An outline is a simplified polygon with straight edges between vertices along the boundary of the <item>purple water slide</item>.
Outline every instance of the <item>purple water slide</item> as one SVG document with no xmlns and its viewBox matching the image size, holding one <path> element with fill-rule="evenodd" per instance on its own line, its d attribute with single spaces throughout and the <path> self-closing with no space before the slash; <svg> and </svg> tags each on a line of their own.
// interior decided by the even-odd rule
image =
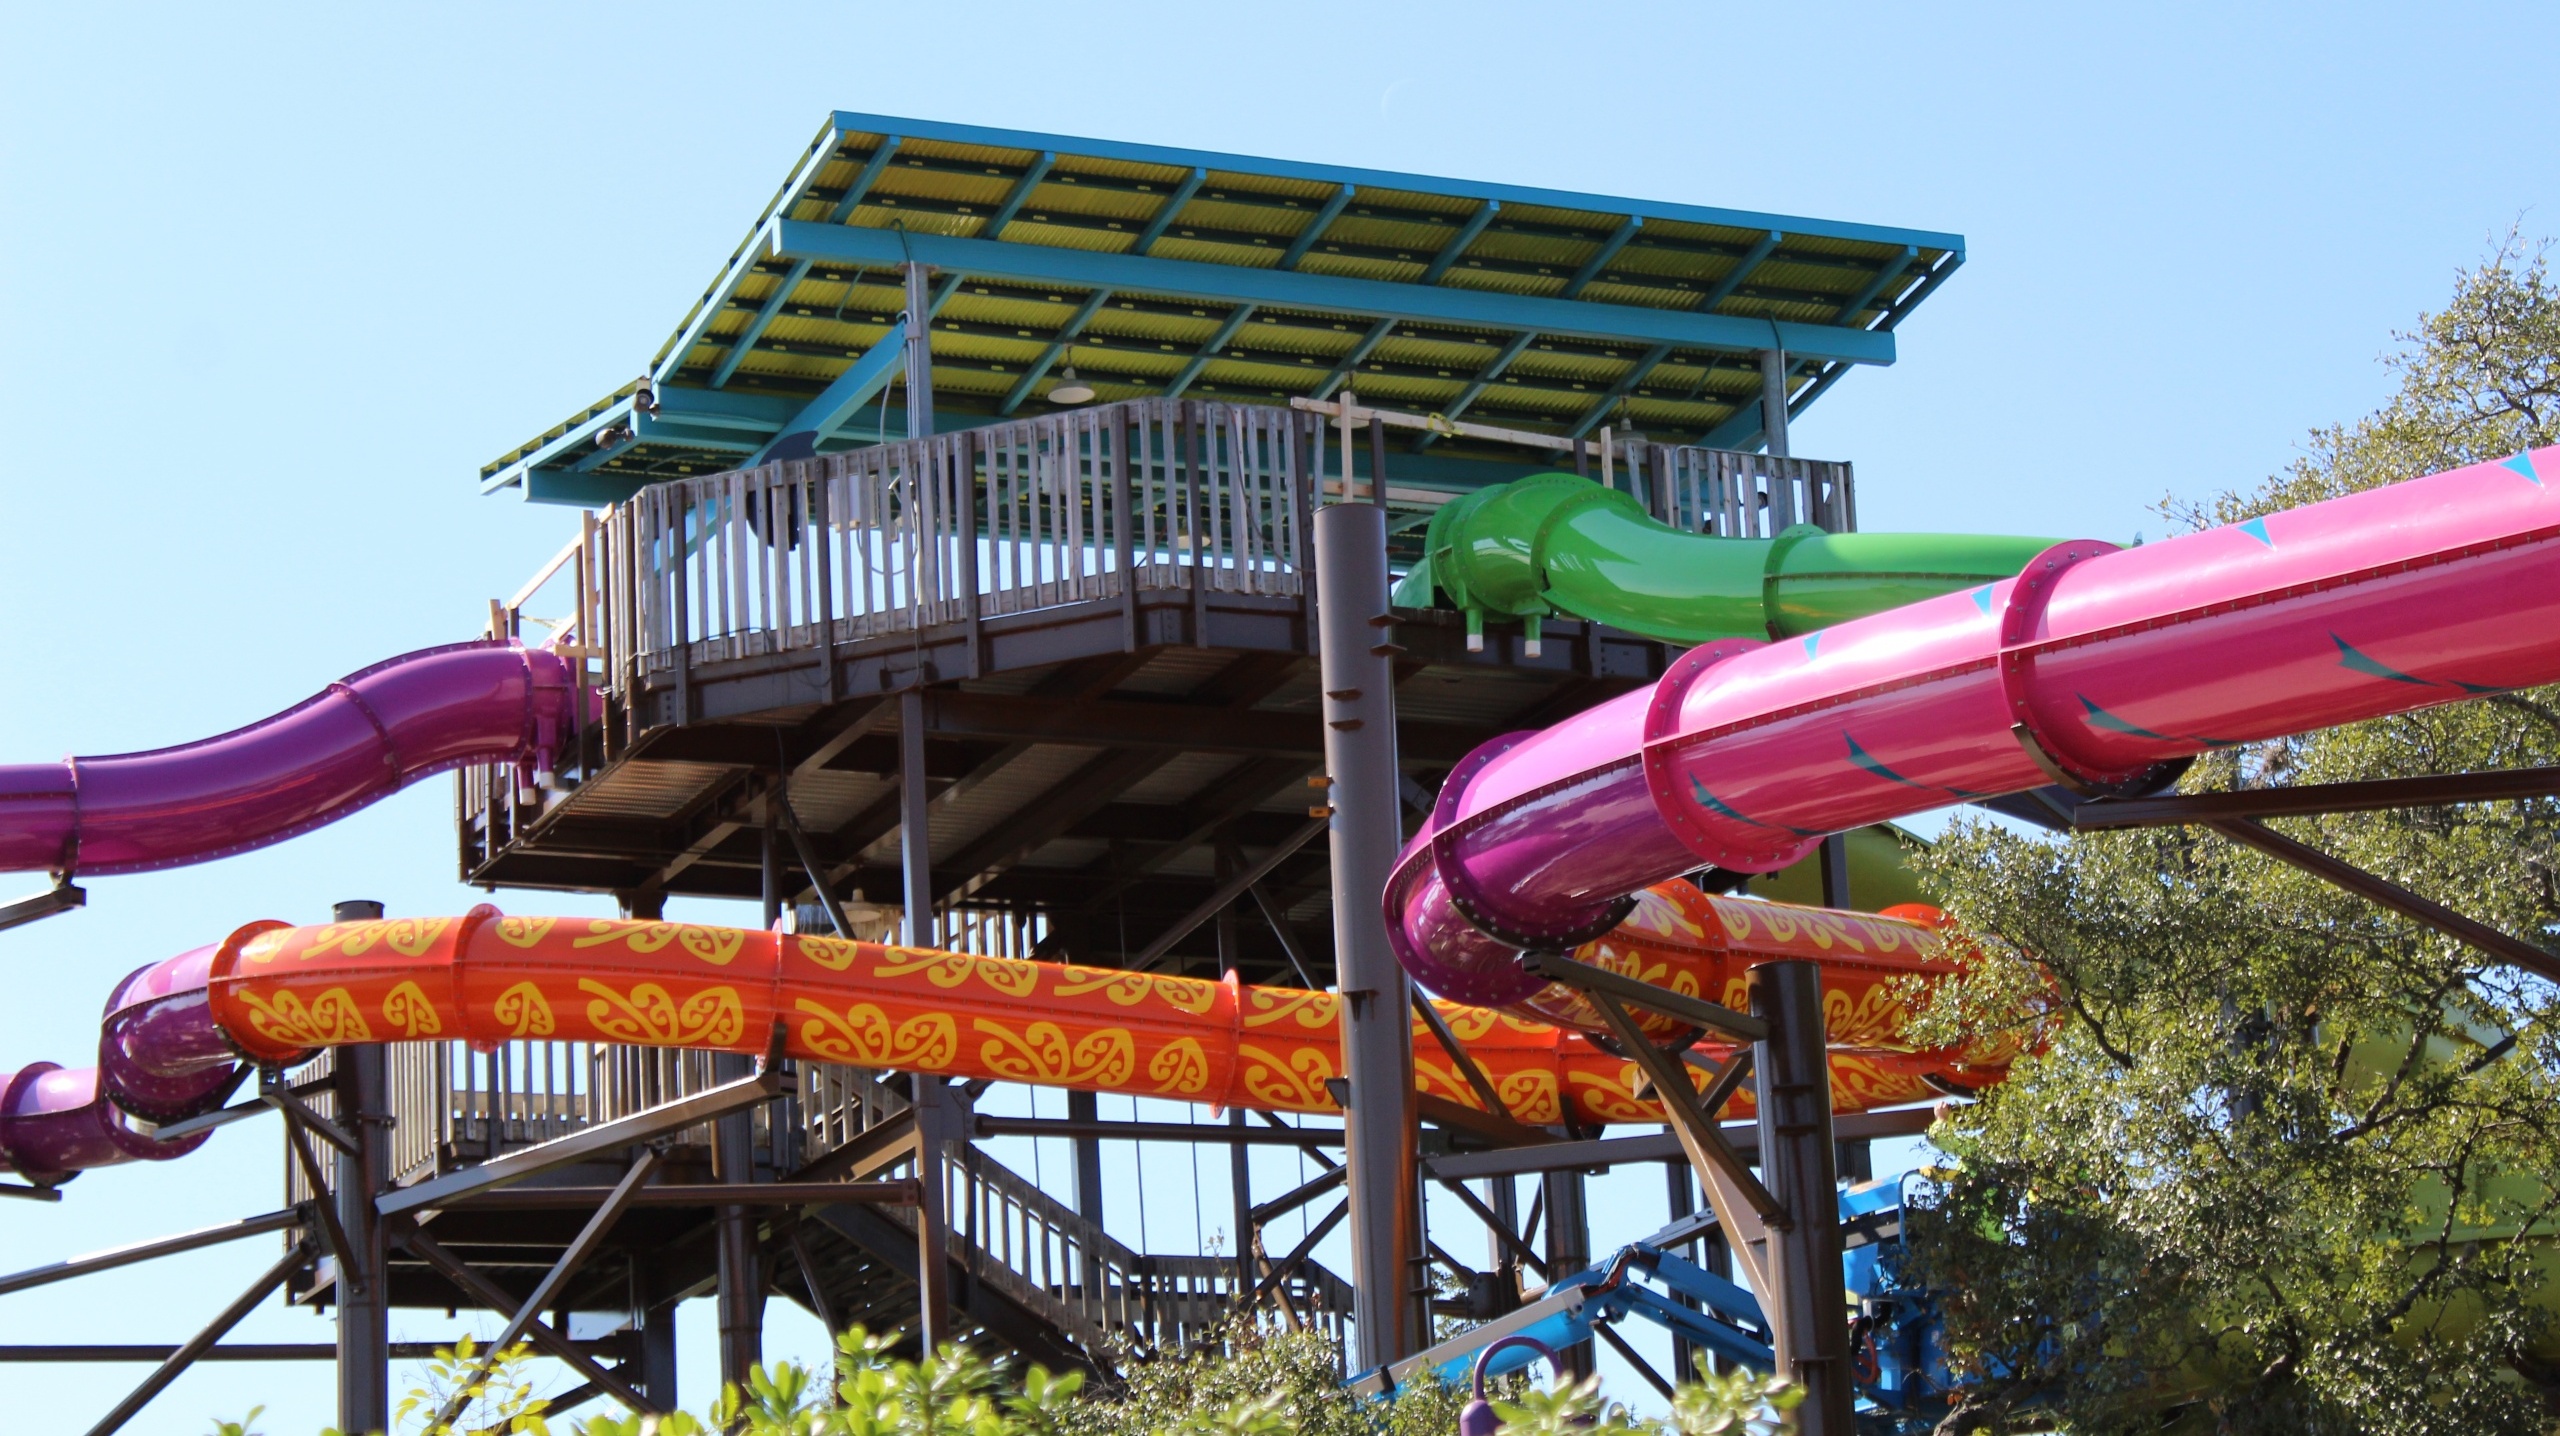
<svg viewBox="0 0 2560 1436">
<path fill-rule="evenodd" d="M 200 862 L 267 845 L 329 823 L 424 777 L 472 763 L 515 762 L 529 775 L 548 772 L 572 728 L 572 674 L 566 659 L 508 641 L 481 641 L 412 652 L 358 672 L 288 710 L 230 733 L 174 748 L 32 765 L 0 766 L 0 871 L 40 869 L 92 875 L 145 871 Z"/>
<path fill-rule="evenodd" d="M 2131 791 L 2173 776 L 2179 762 L 2205 751 L 2560 679 L 2560 448 L 2546 448 L 2129 550 L 2087 540 L 2050 548 L 2018 576 L 1774 643 L 1719 641 L 1689 651 L 1656 684 L 1548 729 L 1490 742 L 1451 775 L 1433 819 L 1400 856 L 1385 899 L 1390 929 L 1403 963 L 1424 985 L 1454 1000 L 1497 1007 L 1527 999 L 1544 984 L 1519 970 L 1523 949 L 1567 949 L 1614 926 L 1634 891 L 1704 865 L 1769 872 L 1802 858 L 1828 833 L 2057 781 Z"/>
</svg>

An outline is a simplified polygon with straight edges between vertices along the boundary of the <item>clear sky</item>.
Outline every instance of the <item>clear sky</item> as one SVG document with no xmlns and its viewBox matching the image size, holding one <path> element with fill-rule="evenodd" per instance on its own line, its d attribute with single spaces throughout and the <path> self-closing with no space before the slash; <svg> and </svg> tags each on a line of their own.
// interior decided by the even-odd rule
<svg viewBox="0 0 2560 1436">
<path fill-rule="evenodd" d="M 1841 383 L 1796 427 L 1797 452 L 1857 462 L 1865 526 L 2157 537 L 2155 499 L 2253 482 L 2287 462 L 2309 428 L 2366 412 L 2388 388 L 2375 357 L 2512 223 L 2560 234 L 2560 130 L 2541 74 L 2560 29 L 2551 6 L 1998 7 L 1463 4 L 807 6 L 33 6 L 0 9 L 0 486 L 8 511 L 0 590 L 0 760 L 171 744 L 256 719 L 379 657 L 463 636 L 566 536 L 573 514 L 475 496 L 476 466 L 636 374 L 834 107 L 1943 230 L 1968 236 L 1969 264 L 1901 330 L 1903 362 Z M 437 781 L 291 845 L 171 874 L 94 881 L 90 910 L 0 936 L 0 1063 L 89 1061 L 99 1003 L 122 973 L 263 916 L 316 921 L 338 897 L 374 896 L 407 913 L 457 910 L 448 788 Z M 246 1127 L 179 1165 L 90 1175 L 59 1205 L 0 1209 L 0 1269 L 271 1208 L 279 1186 L 274 1130 Z M 0 1301 L 0 1341 L 180 1341 L 272 1257 L 260 1242 Z M 332 1410 L 325 1367 L 200 1367 L 129 1430 L 167 1436 L 265 1401 L 272 1433 L 316 1431 Z M 25 1430 L 83 1429 L 142 1369 L 11 1369 L 0 1383 Z M 1662 1209 L 1656 1172 L 1615 1178 L 1595 1244 L 1649 1229 Z M 242 1337 L 326 1340 L 313 1317 L 266 1310 Z M 596 904 L 502 893 L 515 911 L 598 911 Z M 777 1348 L 811 1350 L 807 1323 L 778 1326 Z M 432 1312 L 403 1319 L 420 1339 L 455 1329 Z"/>
</svg>

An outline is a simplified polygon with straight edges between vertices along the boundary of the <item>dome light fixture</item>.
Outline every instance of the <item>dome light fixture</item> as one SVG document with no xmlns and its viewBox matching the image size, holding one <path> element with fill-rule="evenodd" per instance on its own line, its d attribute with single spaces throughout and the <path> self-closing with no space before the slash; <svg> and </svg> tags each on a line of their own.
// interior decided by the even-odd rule
<svg viewBox="0 0 2560 1436">
<path fill-rule="evenodd" d="M 1079 378 L 1074 367 L 1071 363 L 1063 368 L 1058 381 L 1048 393 L 1048 400 L 1054 404 L 1073 405 L 1089 402 L 1096 397 L 1095 390 Z"/>
</svg>

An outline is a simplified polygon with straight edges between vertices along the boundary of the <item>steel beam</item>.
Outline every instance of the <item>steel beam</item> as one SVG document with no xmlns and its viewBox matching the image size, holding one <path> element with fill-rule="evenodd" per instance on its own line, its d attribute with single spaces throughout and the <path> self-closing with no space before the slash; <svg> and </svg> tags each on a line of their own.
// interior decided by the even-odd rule
<svg viewBox="0 0 2560 1436">
<path fill-rule="evenodd" d="M 1212 336 L 1190 359 L 1163 391 L 1163 398 L 1179 398 L 1182 394 L 1252 316 L 1257 307 L 1249 303 L 1236 306 Z"/>
<path fill-rule="evenodd" d="M 849 418 L 894 381 L 903 370 L 908 358 L 909 322 L 902 317 L 875 343 L 807 403 L 769 440 L 738 466 L 751 468 L 770 461 L 808 457 Z"/>
<path fill-rule="evenodd" d="M 1790 360 L 1788 350 L 1782 347 L 1759 350 L 1762 379 L 1761 409 L 1762 435 L 1766 454 L 1777 458 L 1789 457 L 1787 388 L 1789 380 Z"/>
<path fill-rule="evenodd" d="M 1149 224 L 1131 248 L 1130 255 L 1146 256 L 1202 186 L 1207 178 L 1207 169 L 1203 166 L 1193 166 L 1183 180 L 1159 207 Z"/>
<path fill-rule="evenodd" d="M 1295 270 L 1306 254 L 1340 215 L 1356 194 L 1356 186 L 1344 182 L 1293 241 L 1276 267 L 1282 270 Z"/>
<path fill-rule="evenodd" d="M 1070 347 L 1092 318 L 1111 299 L 1112 291 L 1102 287 L 1089 294 L 1038 357 L 1009 391 L 997 409 L 998 415 L 1009 415 L 1028 399 L 1056 361 Z"/>
<path fill-rule="evenodd" d="M 1501 211 L 1502 205 L 1499 200 L 1487 199 L 1468 218 L 1457 232 L 1435 254 L 1417 281 L 1425 285 L 1437 285 Z"/>
<path fill-rule="evenodd" d="M 1433 1177 L 1456 1181 L 1531 1174 L 1562 1168 L 1595 1171 L 1619 1164 L 1683 1159 L 1683 1148 L 1674 1134 L 1667 1132 L 1637 1136 L 1556 1142 L 1534 1147 L 1434 1156 L 1424 1164 Z M 1846 1141 L 1924 1134 L 1936 1118 L 1933 1106 L 1835 1115 L 1835 1135 Z M 1756 1157 L 1759 1147 L 1757 1122 L 1718 1124 L 1725 1142 L 1743 1155 Z"/>
<path fill-rule="evenodd" d="M 1140 971 L 1150 967 L 1171 948 L 1239 898 L 1277 866 L 1327 830 L 1331 819 L 1317 818 L 1304 825 L 1297 832 L 1236 873 L 1198 905 L 1129 959 L 1127 966 Z"/>
<path fill-rule="evenodd" d="M 1567 283 L 1561 293 L 1561 297 L 1568 300 L 1577 298 L 1642 228 L 1644 221 L 1640 215 L 1628 215 Z"/>
<path fill-rule="evenodd" d="M 538 1311 L 520 1333 L 546 1353 L 567 1364 L 635 1412 L 672 1410 L 672 1382 L 663 1401 L 653 1391 L 646 1397 L 601 1364 L 559 1330 L 538 1319 Z M 509 1318 L 511 1323 L 529 1309 L 423 1232 L 410 1225 L 399 1234 L 399 1242 L 474 1301 Z"/>
<path fill-rule="evenodd" d="M 2067 819 L 2078 831 L 2206 823 L 2217 820 L 2316 815 L 2560 796 L 2560 767 L 2536 767 L 2501 771 L 2301 785 L 2131 799 L 2102 799 L 2076 803 Z"/>
<path fill-rule="evenodd" d="M 1607 341 L 1667 343 L 1689 348 L 1751 353 L 1776 343 L 1803 358 L 1889 365 L 1896 355 L 1892 333 L 1448 287 L 1418 285 L 995 241 L 776 220 L 767 225 L 763 246 L 774 257 L 877 267 L 911 262 L 998 279 L 1156 294 L 1217 303 L 1335 311 L 1448 325 L 1550 333 Z"/>
<path fill-rule="evenodd" d="M 48 891 L 0 905 L 0 932 L 85 905 L 85 890 L 66 881 L 58 881 Z"/>
<path fill-rule="evenodd" d="M 1523 971 L 1642 1007 L 1697 1027 L 1747 1041 L 1764 1040 L 1768 1030 L 1765 1022 L 1757 1017 L 1557 954 L 1527 953 L 1522 958 Z"/>
<path fill-rule="evenodd" d="M 1843 325 L 1854 325 L 1858 315 L 1902 277 L 1917 260 L 1919 252 L 1916 246 L 1906 245 L 1900 254 L 1880 267 L 1873 278 L 1839 309 L 1833 322 Z"/>
<path fill-rule="evenodd" d="M 1764 232 L 1716 285 L 1703 296 L 1696 307 L 1700 312 L 1711 312 L 1748 280 L 1751 276 L 1785 239 L 1784 231 L 1772 229 Z"/>
<path fill-rule="evenodd" d="M 1097 1118 L 1028 1118 L 976 1115 L 971 1130 L 979 1138 L 1008 1136 L 1155 1142 L 1284 1146 L 1306 1148 L 1340 1147 L 1344 1142 L 1342 1129 L 1317 1127 L 1251 1128 L 1186 1123 L 1104 1120 Z"/>
<path fill-rule="evenodd" d="M 0 1277 L 0 1296 L 102 1271 L 250 1237 L 287 1230 L 304 1224 L 306 1214 L 298 1207 L 61 1260 Z"/>
<path fill-rule="evenodd" d="M 120 1429 L 271 1294 L 278 1290 L 309 1257 L 307 1240 L 298 1242 L 194 1336 L 174 1350 L 160 1365 L 90 1429 L 89 1436 L 107 1436 Z"/>
<path fill-rule="evenodd" d="M 2203 824 L 2219 834 L 2364 897 L 2382 907 L 2465 943 L 2497 959 L 2553 981 L 2560 981 L 2560 956 L 2517 939 L 2371 873 L 2276 832 L 2252 818 L 2214 819 Z"/>
<path fill-rule="evenodd" d="M 335 1073 L 338 1084 L 338 1112 L 354 1125 L 360 1151 L 337 1158 L 333 1199 L 348 1249 L 336 1292 L 337 1340 L 338 1430 L 349 1432 L 388 1430 L 391 1417 L 389 1302 L 386 1233 L 374 1203 L 391 1182 L 387 1049 L 378 1043 L 338 1048 Z"/>
<path fill-rule="evenodd" d="M 850 1203 L 866 1205 L 911 1206 L 918 1200 L 916 1183 L 904 1179 L 880 1181 L 798 1181 L 754 1183 L 741 1192 L 721 1183 L 682 1183 L 644 1186 L 632 1194 L 627 1204 L 634 1207 L 710 1208 L 733 1203 L 763 1208 L 796 1207 Z M 452 1210 L 585 1210 L 595 1208 L 613 1189 L 593 1186 L 518 1186 L 455 1201 Z"/>
<path fill-rule="evenodd" d="M 642 1148 L 623 1176 L 515 1312 L 499 1336 L 491 1341 L 474 1370 L 445 1403 L 433 1425 L 448 1428 L 479 1393 L 480 1386 L 506 1352 L 524 1337 L 569 1281 L 586 1263 L 625 1210 L 633 1193 L 644 1183 L 660 1158 L 655 1148 Z"/>
<path fill-rule="evenodd" d="M 1607 416 L 1612 407 L 1636 389 L 1672 353 L 1672 346 L 1665 344 L 1655 346 L 1630 366 L 1626 373 L 1588 409 L 1584 415 L 1568 432 L 1569 438 L 1580 439 Z"/>
</svg>

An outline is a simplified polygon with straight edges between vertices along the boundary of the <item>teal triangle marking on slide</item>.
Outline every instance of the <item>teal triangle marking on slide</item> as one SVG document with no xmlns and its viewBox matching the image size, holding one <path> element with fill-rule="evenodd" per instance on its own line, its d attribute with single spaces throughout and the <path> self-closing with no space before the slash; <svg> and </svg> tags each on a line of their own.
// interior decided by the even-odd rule
<svg viewBox="0 0 2560 1436">
<path fill-rule="evenodd" d="M 2265 517 L 2260 517 L 2235 525 L 2240 531 L 2247 534 L 2269 548 L 2275 547 L 2267 531 Z"/>
<path fill-rule="evenodd" d="M 2421 686 L 2438 686 L 2433 681 L 2395 669 L 2359 651 L 2345 640 L 2333 632 L 2331 636 L 2342 655 L 2342 665 L 2353 671 L 2379 678 Z"/>
<path fill-rule="evenodd" d="M 1972 597 L 1977 607 L 1983 614 L 1988 615 L 1991 611 L 1991 603 L 1992 585 L 1986 585 L 1973 592 Z"/>
<path fill-rule="evenodd" d="M 2536 471 L 2529 451 L 2521 451 L 2515 456 L 2499 465 L 2520 474 L 2539 487 L 2543 482 Z"/>
<path fill-rule="evenodd" d="M 2458 680 L 2445 680 L 2466 693 L 2474 695 L 2488 695 L 2509 692 L 2513 690 L 2500 686 L 2475 684 Z"/>
<path fill-rule="evenodd" d="M 1971 800 L 1989 795 L 1962 789 L 1921 783 L 1905 777 L 1864 750 L 1854 737 L 1844 731 L 1842 735 L 1848 746 L 1850 758 L 1854 766 L 1894 782 L 1931 792 L 1943 792 L 1965 800 Z"/>
<path fill-rule="evenodd" d="M 1803 645 L 1807 658 L 1811 659 L 1817 656 L 1817 650 L 1821 632 L 1818 630 L 1803 639 Z"/>
<path fill-rule="evenodd" d="M 2172 737 L 2138 725 L 2108 711 L 2082 695 L 2076 695 L 2083 704 L 2092 725 L 2110 731 L 2162 741 L 2179 741 Z"/>
<path fill-rule="evenodd" d="M 1696 801 L 1705 809 L 1733 820 L 1761 827 L 1779 827 L 1797 836 L 1810 837 L 1824 836 L 1822 831 L 1795 827 L 1784 824 L 1769 823 L 1743 815 L 1705 789 L 1700 779 L 1694 773 L 1690 775 Z"/>
<path fill-rule="evenodd" d="M 1927 787 L 1903 776 L 1864 750 L 1854 737 L 1844 732 L 1843 736 L 1847 744 L 1851 762 L 1859 769 L 1907 786 Z"/>
</svg>

